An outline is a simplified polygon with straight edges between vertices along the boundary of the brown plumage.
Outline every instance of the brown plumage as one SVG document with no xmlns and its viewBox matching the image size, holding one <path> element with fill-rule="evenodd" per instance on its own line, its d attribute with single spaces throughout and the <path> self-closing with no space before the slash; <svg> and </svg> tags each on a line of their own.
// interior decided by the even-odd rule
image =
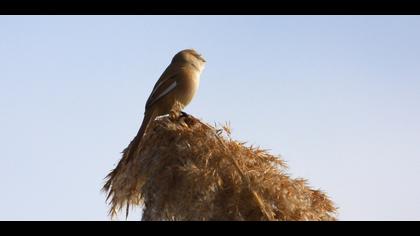
<svg viewBox="0 0 420 236">
<path fill-rule="evenodd" d="M 199 84 L 199 78 L 205 64 L 205 60 L 194 49 L 187 49 L 181 51 L 174 56 L 170 64 L 156 83 L 145 105 L 145 112 L 143 121 L 137 134 L 129 146 L 127 152 L 127 158 L 131 158 L 133 154 L 137 153 L 139 145 L 149 123 L 158 116 L 168 114 L 172 111 L 173 112 L 177 113 L 190 103 L 198 88 Z"/>
</svg>

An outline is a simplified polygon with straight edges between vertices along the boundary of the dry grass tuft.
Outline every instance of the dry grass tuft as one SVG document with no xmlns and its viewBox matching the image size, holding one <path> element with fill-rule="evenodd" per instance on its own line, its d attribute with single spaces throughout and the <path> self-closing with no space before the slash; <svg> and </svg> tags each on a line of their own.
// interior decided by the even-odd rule
<svg viewBox="0 0 420 236">
<path fill-rule="evenodd" d="M 104 187 L 111 205 L 110 214 L 114 216 L 125 207 L 127 215 L 130 206 L 144 204 L 143 220 L 335 220 L 336 208 L 326 195 L 320 191 L 309 188 L 304 179 L 292 179 L 285 173 L 286 165 L 279 157 L 273 156 L 266 151 L 255 147 L 248 147 L 230 138 L 230 127 L 226 125 L 219 129 L 210 126 L 191 116 L 187 116 L 174 121 L 167 117 L 160 118 L 151 123 L 143 139 L 138 156 L 130 160 L 123 153 L 123 157 L 116 168 L 107 177 L 107 181 Z"/>
</svg>

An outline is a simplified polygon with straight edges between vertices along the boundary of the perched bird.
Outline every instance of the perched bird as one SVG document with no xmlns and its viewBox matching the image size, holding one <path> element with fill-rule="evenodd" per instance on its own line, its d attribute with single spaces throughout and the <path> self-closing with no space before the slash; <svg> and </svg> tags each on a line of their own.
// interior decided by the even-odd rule
<svg viewBox="0 0 420 236">
<path fill-rule="evenodd" d="M 193 49 L 187 49 L 179 52 L 174 56 L 170 64 L 157 81 L 146 103 L 143 121 L 137 134 L 125 151 L 126 157 L 130 159 L 131 156 L 137 152 L 140 143 L 149 123 L 159 116 L 171 113 L 171 116 L 179 116 L 182 109 L 190 103 L 198 88 L 199 84 L 200 76 L 205 66 L 206 61 L 202 56 Z"/>
</svg>

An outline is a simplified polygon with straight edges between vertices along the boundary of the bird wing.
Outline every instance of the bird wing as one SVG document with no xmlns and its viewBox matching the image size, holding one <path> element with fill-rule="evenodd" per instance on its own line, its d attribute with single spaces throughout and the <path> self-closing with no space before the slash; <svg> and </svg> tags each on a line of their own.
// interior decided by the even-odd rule
<svg viewBox="0 0 420 236">
<path fill-rule="evenodd" d="M 156 83 L 146 103 L 146 110 L 159 100 L 168 94 L 172 91 L 177 87 L 177 83 L 175 79 L 175 77 L 182 71 L 179 69 L 174 69 L 173 67 L 169 66 L 164 72 L 157 82 Z"/>
</svg>

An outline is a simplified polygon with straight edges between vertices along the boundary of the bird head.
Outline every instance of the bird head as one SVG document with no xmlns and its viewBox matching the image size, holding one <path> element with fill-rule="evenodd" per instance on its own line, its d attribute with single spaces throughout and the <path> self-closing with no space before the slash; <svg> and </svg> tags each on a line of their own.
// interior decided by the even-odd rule
<svg viewBox="0 0 420 236">
<path fill-rule="evenodd" d="M 193 49 L 186 49 L 179 52 L 173 57 L 172 62 L 173 63 L 190 63 L 197 67 L 200 71 L 201 70 L 203 69 L 206 62 L 206 60 L 202 57 L 203 56 Z"/>
</svg>

